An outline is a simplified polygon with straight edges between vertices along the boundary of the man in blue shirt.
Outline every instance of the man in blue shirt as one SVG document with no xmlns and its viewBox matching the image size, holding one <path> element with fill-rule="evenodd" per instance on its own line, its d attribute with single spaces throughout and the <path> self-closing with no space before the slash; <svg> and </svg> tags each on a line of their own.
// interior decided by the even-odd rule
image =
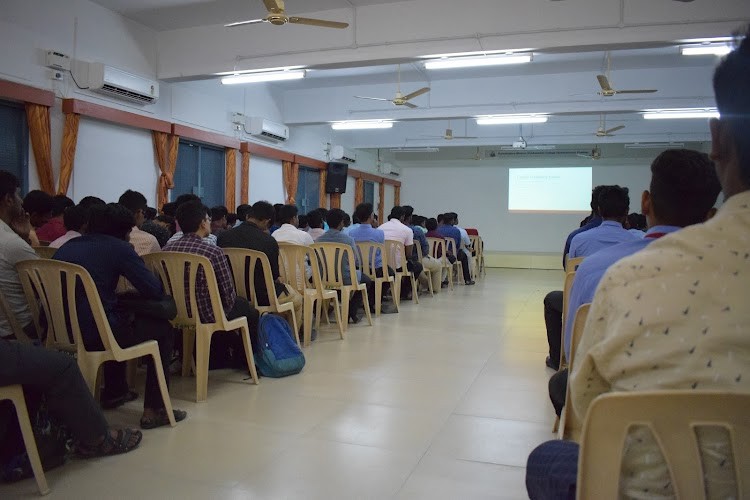
<svg viewBox="0 0 750 500">
<path fill-rule="evenodd" d="M 577 235 L 572 240 L 567 258 L 584 257 L 589 256 L 606 247 L 632 240 L 636 238 L 633 234 L 624 229 L 623 224 L 627 218 L 630 202 L 627 188 L 616 186 L 606 186 L 602 191 L 599 198 L 599 213 L 603 222 L 597 227 Z"/>
<path fill-rule="evenodd" d="M 714 166 L 706 154 L 691 150 L 667 150 L 660 154 L 651 165 L 652 177 L 649 191 L 644 191 L 641 202 L 642 212 L 647 218 L 648 230 L 645 237 L 610 246 L 586 258 L 578 268 L 570 294 L 565 327 L 565 352 L 568 359 L 570 355 L 573 323 L 576 311 L 581 305 L 592 302 L 597 287 L 602 277 L 609 267 L 622 258 L 637 252 L 658 238 L 687 226 L 704 222 L 716 212 L 713 207 L 721 188 Z M 564 404 L 568 371 L 564 370 L 554 374 L 549 383 L 550 396 L 558 416 Z"/>
<path fill-rule="evenodd" d="M 602 219 L 599 214 L 598 199 L 601 192 L 605 185 L 598 185 L 592 191 L 592 198 L 590 204 L 592 211 L 587 222 L 580 227 L 569 234 L 566 240 L 563 253 L 563 268 L 565 268 L 566 261 L 569 251 L 572 239 L 578 234 L 589 230 L 599 226 L 602 221 Z"/>
<path fill-rule="evenodd" d="M 441 215 L 443 216 L 443 224 L 441 225 L 438 219 L 439 224 L 437 230 L 444 238 L 450 238 L 455 241 L 456 257 L 462 264 L 463 276 L 466 285 L 474 285 L 475 283 L 471 278 L 471 271 L 469 267 L 469 262 L 467 254 L 461 250 L 462 244 L 462 238 L 461 231 L 455 226 L 457 222 L 457 215 L 454 213 L 446 213 Z"/>
</svg>

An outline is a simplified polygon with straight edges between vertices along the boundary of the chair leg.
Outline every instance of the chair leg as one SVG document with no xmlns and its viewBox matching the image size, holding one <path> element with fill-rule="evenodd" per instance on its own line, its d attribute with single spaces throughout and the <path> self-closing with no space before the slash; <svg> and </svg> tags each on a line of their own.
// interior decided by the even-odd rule
<svg viewBox="0 0 750 500">
<path fill-rule="evenodd" d="M 556 417 L 555 421 L 553 425 L 552 433 L 557 433 L 559 428 L 560 422 L 560 416 Z"/>
<path fill-rule="evenodd" d="M 376 295 L 375 300 L 375 312 L 376 316 L 379 316 L 381 312 L 382 290 L 382 286 L 383 282 L 376 279 L 375 284 L 375 291 Z"/>
<path fill-rule="evenodd" d="M 189 376 L 193 367 L 193 354 L 195 347 L 195 330 L 191 328 L 183 328 L 182 331 L 183 336 L 182 371 L 182 376 L 185 377 Z"/>
<path fill-rule="evenodd" d="M 294 334 L 294 336 L 298 346 L 301 346 L 299 335 L 298 323 L 297 320 L 295 311 L 293 309 L 290 311 L 290 315 L 292 319 L 292 326 L 291 324 Z"/>
<path fill-rule="evenodd" d="M 255 385 L 259 385 L 259 381 L 253 355 L 252 348 L 249 335 L 249 330 L 242 327 L 240 330 L 241 332 L 246 358 L 251 375 L 253 381 Z M 299 339 L 296 340 L 299 342 Z"/>
<path fill-rule="evenodd" d="M 346 322 L 342 325 L 344 330 L 348 329 L 348 324 L 350 301 L 350 288 L 346 287 L 342 289 L 341 296 L 341 314 L 343 318 L 346 318 Z M 367 296 L 363 295 L 364 299 L 365 297 L 364 307 L 367 312 L 369 318 L 370 313 L 369 310 L 369 304 L 367 301 Z M 366 294 L 366 290 L 362 293 Z"/>
<path fill-rule="evenodd" d="M 196 402 L 205 402 L 207 398 L 207 391 L 209 364 L 211 333 L 205 332 L 196 332 Z"/>
<path fill-rule="evenodd" d="M 392 291 L 392 295 L 394 306 L 398 309 L 400 305 L 400 300 L 402 284 L 402 275 L 397 273 L 394 277 L 391 285 Z"/>
<path fill-rule="evenodd" d="M 135 358 L 127 361 L 127 370 L 126 379 L 129 387 L 134 387 L 136 380 L 137 369 L 139 358 Z"/>
<path fill-rule="evenodd" d="M 78 356 L 78 366 L 90 391 L 95 398 L 97 397 L 97 382 L 99 365 L 90 360 L 85 356 Z"/>
<path fill-rule="evenodd" d="M 334 311 L 339 330 L 340 334 L 340 337 L 343 341 L 344 337 L 344 332 L 342 319 L 341 312 L 339 306 L 338 297 L 333 297 L 334 305 Z"/>
<path fill-rule="evenodd" d="M 21 386 L 11 386 L 3 388 L 3 392 L 13 392 L 7 396 L 16 407 L 16 412 L 24 443 L 40 494 L 45 495 L 50 492 L 44 473 L 29 417 L 23 393 Z"/>
<path fill-rule="evenodd" d="M 303 346 L 306 347 L 310 345 L 312 333 L 313 311 L 313 307 L 314 309 L 316 300 L 307 294 L 305 297 L 305 302 L 303 308 L 303 314 L 304 318 L 303 329 L 304 336 L 303 341 Z"/>
<path fill-rule="evenodd" d="M 373 325 L 371 313 L 369 305 L 369 296 L 368 292 L 366 288 L 361 291 L 363 299 L 363 306 L 368 320 L 369 326 Z M 345 312 L 342 307 L 342 314 L 343 318 L 348 318 L 348 292 L 346 295 L 347 305 Z"/>
<path fill-rule="evenodd" d="M 158 348 L 155 346 L 150 354 L 154 364 L 154 371 L 156 374 L 166 413 L 172 427 L 177 426 L 174 417 L 173 409 L 162 365 L 161 358 Z"/>
<path fill-rule="evenodd" d="M 413 297 L 412 299 L 415 304 L 419 304 L 419 296 L 418 298 L 419 292 L 418 294 L 419 289 L 417 285 L 417 281 L 413 273 L 410 273 L 410 278 L 411 280 Z"/>
</svg>

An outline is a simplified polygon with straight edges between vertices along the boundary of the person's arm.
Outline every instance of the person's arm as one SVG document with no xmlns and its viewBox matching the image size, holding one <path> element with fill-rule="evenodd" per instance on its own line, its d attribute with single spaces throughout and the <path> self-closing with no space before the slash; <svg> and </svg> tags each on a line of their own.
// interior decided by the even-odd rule
<svg viewBox="0 0 750 500">
<path fill-rule="evenodd" d="M 161 282 L 145 265 L 144 261 L 136 253 L 130 244 L 123 242 L 123 245 L 117 245 L 115 255 L 112 256 L 119 262 L 119 273 L 126 278 L 144 298 L 151 299 L 160 299 L 163 295 L 163 291 Z"/>
<path fill-rule="evenodd" d="M 281 283 L 280 277 L 279 262 L 279 246 L 277 241 L 274 239 L 268 243 L 270 247 L 268 253 L 268 257 L 270 264 L 272 275 L 273 280 L 277 282 Z"/>
<path fill-rule="evenodd" d="M 212 254 L 210 260 L 215 273 L 221 299 L 225 311 L 229 311 L 234 305 L 236 294 L 233 281 L 233 276 L 226 257 L 223 251 L 217 248 L 217 252 Z"/>
</svg>

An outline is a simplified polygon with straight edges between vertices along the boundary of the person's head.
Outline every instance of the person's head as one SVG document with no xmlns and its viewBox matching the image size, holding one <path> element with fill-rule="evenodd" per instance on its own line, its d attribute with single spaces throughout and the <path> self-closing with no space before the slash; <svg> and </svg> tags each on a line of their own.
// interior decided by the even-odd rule
<svg viewBox="0 0 750 500">
<path fill-rule="evenodd" d="M 230 228 L 234 226 L 238 219 L 238 215 L 235 213 L 228 213 L 226 219 L 227 227 Z"/>
<path fill-rule="evenodd" d="M 630 202 L 628 189 L 617 185 L 606 186 L 601 190 L 598 202 L 599 212 L 600 216 L 605 220 L 609 220 L 624 223 L 629 211 L 629 206 Z"/>
<path fill-rule="evenodd" d="M 412 225 L 424 227 L 425 221 L 425 217 L 424 217 L 420 215 L 412 215 L 411 218 Z"/>
<path fill-rule="evenodd" d="M 302 215 L 297 217 L 297 228 L 300 229 L 304 231 L 308 231 L 310 228 L 308 215 Z"/>
<path fill-rule="evenodd" d="M 720 118 L 711 120 L 712 150 L 710 156 L 714 162 L 725 196 L 730 197 L 740 192 L 750 190 L 750 92 L 750 36 L 750 25 L 745 29 L 744 38 L 738 35 L 738 43 L 735 49 L 723 59 L 716 69 L 713 78 L 713 85 Z"/>
<path fill-rule="evenodd" d="M 29 215 L 31 225 L 37 228 L 45 224 L 51 216 L 54 202 L 53 197 L 44 191 L 38 190 L 32 190 L 23 198 L 23 208 Z"/>
<path fill-rule="evenodd" d="M 238 206 L 237 207 L 237 219 L 243 222 L 246 220 L 248 215 L 249 215 L 251 210 L 251 206 L 247 204 L 242 204 Z"/>
<path fill-rule="evenodd" d="M 132 229 L 135 224 L 135 217 L 131 211 L 119 203 L 111 203 L 104 205 L 93 205 L 89 210 L 89 215 L 87 229 L 87 234 L 102 234 L 111 236 L 125 241 L 129 241 L 129 236 Z"/>
<path fill-rule="evenodd" d="M 208 208 L 199 200 L 193 200 L 180 204 L 177 210 L 177 221 L 184 234 L 194 233 L 203 238 L 211 234 L 211 229 L 210 225 L 211 221 Z"/>
<path fill-rule="evenodd" d="M 287 204 L 282 207 L 279 211 L 279 216 L 278 220 L 279 224 L 290 224 L 296 227 L 297 225 L 297 220 L 298 210 L 296 206 Z"/>
<path fill-rule="evenodd" d="M 626 221 L 625 227 L 628 229 L 635 229 L 643 231 L 646 231 L 648 227 L 647 219 L 645 215 L 633 212 L 629 214 Z"/>
<path fill-rule="evenodd" d="M 252 206 L 246 220 L 250 220 L 260 228 L 266 230 L 274 223 L 275 211 L 273 205 L 266 201 L 259 201 L 252 205 Z"/>
<path fill-rule="evenodd" d="M 24 215 L 24 210 L 22 206 L 22 200 L 19 194 L 20 184 L 16 176 L 9 172 L 4 170 L 0 170 L 0 217 L 6 224 L 10 224 L 13 219 Z"/>
<path fill-rule="evenodd" d="M 84 210 L 85 222 L 83 226 L 79 232 L 84 233 L 88 231 L 88 222 L 90 218 L 92 208 L 99 206 L 105 206 L 106 202 L 98 197 L 92 196 L 86 196 L 79 202 L 78 207 Z"/>
<path fill-rule="evenodd" d="M 227 221 L 228 209 L 224 206 L 215 206 L 210 209 L 210 211 L 212 226 L 219 229 L 225 229 L 227 226 Z"/>
<path fill-rule="evenodd" d="M 273 205 L 274 215 L 274 221 L 278 221 L 279 220 L 280 212 L 284 205 L 283 203 L 277 203 Z"/>
<path fill-rule="evenodd" d="M 315 211 L 319 213 L 322 221 L 327 221 L 327 219 L 328 209 L 321 207 L 315 210 Z"/>
<path fill-rule="evenodd" d="M 351 224 L 351 218 L 348 213 L 344 212 L 344 227 L 349 227 Z M 330 228 L 330 222 L 328 222 Z"/>
<path fill-rule="evenodd" d="M 147 207 L 144 213 L 145 220 L 150 221 L 151 221 L 156 218 L 156 217 L 158 213 L 156 209 L 152 207 Z"/>
<path fill-rule="evenodd" d="M 72 199 L 64 195 L 60 194 L 61 195 L 55 195 L 53 198 L 51 217 L 61 217 L 64 213 L 66 209 L 75 205 Z"/>
<path fill-rule="evenodd" d="M 432 231 L 436 230 L 438 226 L 438 222 L 436 218 L 427 218 L 425 222 L 425 227 L 426 227 L 428 231 Z"/>
<path fill-rule="evenodd" d="M 174 202 L 168 202 L 163 205 L 161 211 L 162 215 L 168 216 L 174 218 L 176 214 L 177 204 Z"/>
<path fill-rule="evenodd" d="M 360 203 L 355 209 L 354 215 L 358 221 L 362 224 L 372 224 L 373 220 L 373 207 L 372 203 Z"/>
<path fill-rule="evenodd" d="M 323 220 L 321 212 L 317 210 L 314 210 L 307 214 L 308 225 L 312 229 L 323 229 Z M 330 228 L 330 222 L 329 225 Z"/>
<path fill-rule="evenodd" d="M 414 215 L 414 210 L 413 206 L 405 205 L 401 207 L 403 208 L 405 213 L 405 217 L 404 222 L 408 225 L 413 223 L 412 219 Z"/>
<path fill-rule="evenodd" d="M 713 214 L 713 207 L 720 192 L 721 188 L 713 163 L 705 153 L 684 149 L 675 149 L 662 152 L 651 164 L 652 177 L 649 190 L 642 194 L 642 211 L 647 217 L 649 226 L 660 225 L 670 225 L 682 227 L 703 222 Z"/>
<path fill-rule="evenodd" d="M 159 215 L 153 220 L 158 224 L 165 228 L 169 231 L 170 235 L 174 234 L 176 230 L 175 225 L 175 218 L 171 216 L 167 215 Z"/>
<path fill-rule="evenodd" d="M 388 217 L 388 220 L 395 219 L 400 220 L 398 221 L 404 222 L 406 216 L 405 211 L 402 206 L 394 206 L 391 211 Z"/>
<path fill-rule="evenodd" d="M 81 233 L 88 220 L 88 214 L 87 210 L 79 205 L 76 206 L 68 207 L 63 214 L 63 223 L 67 231 L 75 231 Z"/>
<path fill-rule="evenodd" d="M 344 227 L 345 223 L 345 219 L 347 215 L 342 209 L 335 208 L 328 211 L 327 216 L 327 222 L 330 229 L 340 230 Z"/>
<path fill-rule="evenodd" d="M 133 213 L 136 222 L 135 225 L 139 227 L 142 225 L 145 220 L 145 212 L 147 208 L 147 201 L 144 195 L 136 191 L 128 190 L 122 194 L 118 200 L 118 204 L 122 205 Z"/>
<path fill-rule="evenodd" d="M 603 189 L 608 186 L 602 185 L 597 185 L 592 191 L 592 196 L 590 204 L 592 212 L 592 215 L 596 216 L 600 215 L 599 212 L 599 197 Z"/>
<path fill-rule="evenodd" d="M 445 214 L 442 213 L 437 215 L 436 220 L 438 224 L 444 224 L 445 222 Z"/>
<path fill-rule="evenodd" d="M 458 214 L 454 212 L 450 212 L 445 214 L 445 222 L 446 224 L 457 225 L 458 223 Z"/>
<path fill-rule="evenodd" d="M 174 202 L 178 208 L 181 204 L 191 201 L 201 201 L 200 197 L 194 194 L 190 193 L 185 193 L 180 195 L 176 198 Z"/>
</svg>

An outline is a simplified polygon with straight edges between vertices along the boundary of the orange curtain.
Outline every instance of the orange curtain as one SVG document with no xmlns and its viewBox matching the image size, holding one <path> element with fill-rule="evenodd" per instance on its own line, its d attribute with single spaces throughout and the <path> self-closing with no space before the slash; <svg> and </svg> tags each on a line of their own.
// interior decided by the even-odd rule
<svg viewBox="0 0 750 500">
<path fill-rule="evenodd" d="M 330 208 L 332 209 L 337 208 L 341 209 L 341 194 L 339 193 L 332 193 L 330 196 Z"/>
<path fill-rule="evenodd" d="M 286 194 L 286 204 L 294 205 L 296 200 L 295 200 L 298 183 L 299 169 L 299 164 L 288 161 L 283 161 L 282 164 L 283 172 L 282 170 L 284 187 Z"/>
<path fill-rule="evenodd" d="M 379 184 L 379 194 L 378 213 L 379 221 L 384 221 L 384 214 L 385 192 L 385 185 L 382 181 Z"/>
<path fill-rule="evenodd" d="M 157 163 L 161 173 L 158 183 L 157 194 L 157 204 L 159 210 L 168 201 L 169 189 L 174 188 L 174 173 L 176 169 L 176 165 L 179 142 L 179 136 L 168 134 L 164 132 L 152 131 L 152 135 Z"/>
<path fill-rule="evenodd" d="M 36 162 L 36 167 L 39 179 L 41 190 L 49 194 L 55 193 L 51 154 L 51 144 L 50 111 L 49 107 L 26 102 L 25 108 L 32 146 L 33 151 Z"/>
<path fill-rule="evenodd" d="M 226 148 L 225 161 L 225 205 L 229 210 L 230 212 L 234 212 L 236 207 L 236 162 L 237 158 L 236 156 L 237 150 L 233 148 Z"/>
<path fill-rule="evenodd" d="M 60 168 L 60 176 L 58 182 L 57 194 L 66 194 L 68 190 L 71 177 L 74 165 L 80 119 L 80 115 L 73 113 L 65 114 L 65 119 L 62 142 Z"/>
<path fill-rule="evenodd" d="M 400 206 L 400 186 L 394 186 L 394 206 Z"/>
<path fill-rule="evenodd" d="M 250 155 L 249 151 L 242 151 L 241 156 L 241 171 L 240 204 L 248 204 L 249 196 L 249 177 Z"/>
<path fill-rule="evenodd" d="M 364 202 L 364 181 L 361 177 L 357 177 L 355 180 L 354 204 L 355 207 Z"/>
<path fill-rule="evenodd" d="M 322 208 L 328 208 L 328 203 L 327 194 L 325 188 L 327 177 L 327 170 L 321 168 L 320 172 L 319 191 L 319 206 Z"/>
</svg>

